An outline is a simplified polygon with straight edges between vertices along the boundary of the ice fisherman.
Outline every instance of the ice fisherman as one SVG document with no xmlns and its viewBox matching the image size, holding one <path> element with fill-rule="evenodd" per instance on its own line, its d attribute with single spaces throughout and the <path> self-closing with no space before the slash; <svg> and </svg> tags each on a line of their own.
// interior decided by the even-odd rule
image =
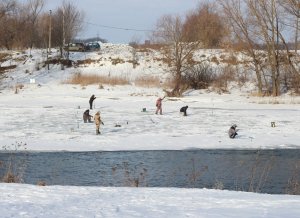
<svg viewBox="0 0 300 218">
<path fill-rule="evenodd" d="M 94 116 L 95 123 L 96 127 L 96 135 L 102 134 L 101 133 L 99 130 L 100 128 L 100 124 L 104 125 L 104 124 L 101 119 L 100 115 L 100 111 L 97 111 L 95 115 Z"/>
<path fill-rule="evenodd" d="M 236 136 L 237 134 L 238 136 L 237 131 L 239 130 L 236 129 L 237 125 L 235 124 L 233 125 L 232 125 L 228 131 L 228 134 L 230 138 L 235 138 Z"/>
<path fill-rule="evenodd" d="M 187 106 L 181 107 L 180 112 L 181 113 L 183 113 L 183 116 L 187 116 L 187 112 L 188 106 L 186 105 Z"/>
<path fill-rule="evenodd" d="M 87 109 L 83 114 L 83 119 L 84 123 L 91 122 L 92 122 L 91 119 L 93 116 L 89 114 L 89 109 Z"/>
<path fill-rule="evenodd" d="M 89 101 L 90 109 L 91 110 L 92 110 L 93 102 L 96 98 L 94 94 L 90 97 Z"/>
<path fill-rule="evenodd" d="M 155 114 L 158 114 L 159 111 L 160 115 L 162 115 L 162 101 L 165 97 L 161 98 L 158 98 L 156 102 L 156 110 Z"/>
</svg>

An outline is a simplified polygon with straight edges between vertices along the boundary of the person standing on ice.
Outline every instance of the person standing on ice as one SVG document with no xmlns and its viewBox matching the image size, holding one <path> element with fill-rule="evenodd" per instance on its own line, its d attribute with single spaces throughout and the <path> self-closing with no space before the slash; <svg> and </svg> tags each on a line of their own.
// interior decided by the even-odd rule
<svg viewBox="0 0 300 218">
<path fill-rule="evenodd" d="M 239 130 L 236 129 L 237 125 L 235 124 L 233 125 L 232 125 L 228 131 L 228 134 L 230 138 L 235 138 L 236 136 L 237 134 L 238 136 L 237 131 Z"/>
<path fill-rule="evenodd" d="M 90 98 L 89 100 L 90 110 L 92 110 L 93 102 L 96 98 L 94 95 L 94 93 Z"/>
<path fill-rule="evenodd" d="M 89 113 L 89 109 L 87 109 L 83 114 L 83 119 L 84 123 L 91 122 L 92 122 L 91 119 L 93 116 L 92 117 Z"/>
<path fill-rule="evenodd" d="M 100 124 L 104 125 L 104 124 L 101 119 L 100 115 L 100 111 L 99 111 L 95 114 L 94 118 L 96 127 L 96 135 L 98 135 L 102 133 L 99 131 L 100 127 Z"/>
<path fill-rule="evenodd" d="M 162 100 L 166 97 L 162 98 L 158 98 L 156 102 L 156 110 L 155 114 L 158 114 L 159 111 L 160 115 L 162 115 Z"/>
</svg>

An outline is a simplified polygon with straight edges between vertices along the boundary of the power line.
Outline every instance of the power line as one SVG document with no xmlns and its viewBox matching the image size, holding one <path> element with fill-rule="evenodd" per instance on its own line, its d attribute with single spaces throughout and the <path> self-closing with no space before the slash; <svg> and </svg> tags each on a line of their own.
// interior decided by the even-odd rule
<svg viewBox="0 0 300 218">
<path fill-rule="evenodd" d="M 138 29 L 130 28 L 118 27 L 105 25 L 97 24 L 89 22 L 85 22 L 86 24 L 100 27 L 111 29 L 115 29 L 129 31 L 144 32 L 153 32 L 153 30 L 145 29 Z"/>
</svg>

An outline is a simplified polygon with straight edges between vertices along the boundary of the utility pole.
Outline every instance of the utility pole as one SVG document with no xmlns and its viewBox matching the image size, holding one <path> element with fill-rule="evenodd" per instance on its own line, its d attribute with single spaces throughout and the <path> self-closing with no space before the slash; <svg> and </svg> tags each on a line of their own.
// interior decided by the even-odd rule
<svg viewBox="0 0 300 218">
<path fill-rule="evenodd" d="M 65 12 L 63 7 L 63 18 L 62 16 L 63 20 L 62 23 L 63 21 L 63 46 L 65 46 Z"/>
<path fill-rule="evenodd" d="M 48 11 L 50 12 L 49 15 L 49 41 L 48 46 L 47 57 L 47 61 L 48 65 L 47 63 L 48 70 L 48 72 L 50 68 L 49 65 L 49 55 L 51 52 L 51 31 L 52 27 L 50 26 L 52 26 L 51 22 L 52 24 L 51 18 L 52 10 Z"/>
<path fill-rule="evenodd" d="M 50 10 L 49 23 L 49 53 L 51 53 L 51 36 L 52 22 L 52 10 Z"/>
<path fill-rule="evenodd" d="M 298 36 L 299 22 L 299 17 L 296 17 L 296 26 L 295 41 L 295 53 L 297 53 L 298 47 Z M 299 15 L 299 11 L 300 9 L 299 10 L 298 8 L 298 13 Z M 299 9 L 300 7 L 300 6 L 299 4 Z"/>
</svg>

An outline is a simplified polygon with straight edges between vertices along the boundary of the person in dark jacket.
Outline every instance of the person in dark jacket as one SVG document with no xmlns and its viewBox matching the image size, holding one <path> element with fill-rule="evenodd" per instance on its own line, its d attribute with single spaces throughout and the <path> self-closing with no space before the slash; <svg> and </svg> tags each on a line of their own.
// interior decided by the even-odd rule
<svg viewBox="0 0 300 218">
<path fill-rule="evenodd" d="M 180 113 L 183 113 L 183 116 L 187 116 L 187 112 L 188 106 L 185 106 L 180 109 Z"/>
<path fill-rule="evenodd" d="M 237 134 L 238 136 L 237 131 L 239 130 L 236 129 L 237 125 L 235 124 L 233 125 L 232 125 L 228 131 L 228 134 L 230 138 L 235 138 L 236 136 Z"/>
<path fill-rule="evenodd" d="M 91 119 L 93 116 L 92 117 L 89 113 L 89 109 L 87 109 L 83 114 L 83 119 L 84 123 L 91 122 L 92 122 Z"/>
<path fill-rule="evenodd" d="M 94 93 L 90 98 L 89 100 L 90 110 L 92 110 L 93 102 L 96 98 L 94 95 Z"/>
</svg>

